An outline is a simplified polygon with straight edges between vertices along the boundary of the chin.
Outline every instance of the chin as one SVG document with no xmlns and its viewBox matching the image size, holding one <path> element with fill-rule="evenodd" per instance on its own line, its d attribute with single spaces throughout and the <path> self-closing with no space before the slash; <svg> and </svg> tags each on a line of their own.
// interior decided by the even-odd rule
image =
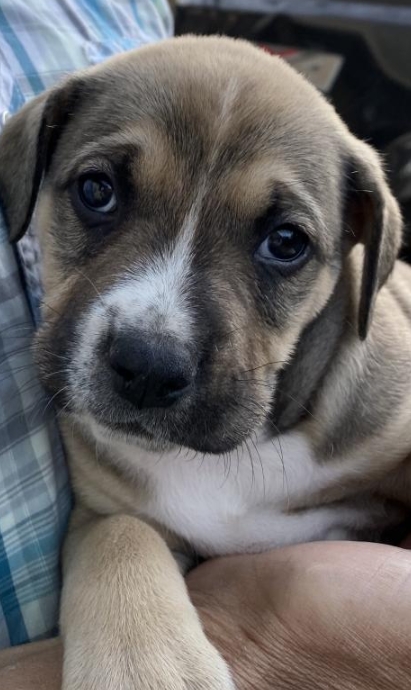
<svg viewBox="0 0 411 690">
<path fill-rule="evenodd" d="M 155 436 L 139 427 L 138 429 L 133 429 L 133 425 L 129 424 L 124 424 L 124 426 L 107 424 L 100 421 L 89 414 L 74 414 L 73 416 L 87 437 L 105 446 L 111 446 L 121 444 L 128 446 L 133 446 L 147 451 L 156 452 L 162 452 L 172 450 L 178 446 L 166 439 Z"/>
<path fill-rule="evenodd" d="M 120 444 L 129 447 L 141 448 L 145 451 L 161 453 L 181 449 L 191 450 L 197 453 L 217 456 L 232 452 L 242 445 L 265 420 L 267 414 L 244 415 L 243 408 L 237 409 L 236 402 L 228 398 L 204 405 L 193 405 L 165 410 L 151 409 L 136 410 L 122 401 L 116 401 L 102 395 L 95 394 L 72 410 L 72 414 L 85 435 L 91 440 L 107 447 Z"/>
<path fill-rule="evenodd" d="M 140 425 L 128 423 L 112 425 L 101 422 L 89 414 L 73 415 L 88 437 L 104 446 L 123 445 L 155 453 L 163 453 L 184 448 L 198 453 L 216 456 L 233 451 L 242 444 L 247 437 L 221 438 L 212 434 L 206 438 L 193 437 L 185 439 L 182 435 L 172 439 L 162 434 L 160 429 L 152 432 L 142 428 Z"/>
</svg>

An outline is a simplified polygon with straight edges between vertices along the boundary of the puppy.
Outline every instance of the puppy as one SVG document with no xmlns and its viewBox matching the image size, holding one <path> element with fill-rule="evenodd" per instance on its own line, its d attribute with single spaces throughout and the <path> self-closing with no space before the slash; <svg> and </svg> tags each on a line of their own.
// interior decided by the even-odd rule
<svg viewBox="0 0 411 690">
<path fill-rule="evenodd" d="M 44 260 L 45 301 L 35 350 L 43 383 L 59 407 L 77 501 L 65 550 L 61 624 L 65 647 L 64 690 L 105 690 L 226 690 L 234 686 L 224 661 L 207 640 L 185 590 L 182 557 L 258 551 L 297 541 L 337 538 L 381 538 L 384 527 L 399 524 L 410 503 L 411 391 L 411 271 L 396 260 L 401 238 L 401 218 L 375 151 L 352 135 L 323 97 L 285 63 L 239 40 L 185 37 L 125 54 L 78 75 L 26 105 L 6 126 L 0 140 L 0 190 L 12 242 L 24 234 L 37 201 L 37 222 Z"/>
</svg>

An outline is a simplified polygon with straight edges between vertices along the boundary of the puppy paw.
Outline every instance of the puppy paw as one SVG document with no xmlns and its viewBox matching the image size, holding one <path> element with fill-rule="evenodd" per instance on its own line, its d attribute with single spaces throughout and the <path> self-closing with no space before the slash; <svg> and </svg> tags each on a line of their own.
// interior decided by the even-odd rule
<svg viewBox="0 0 411 690">
<path fill-rule="evenodd" d="M 193 650 L 186 650 L 188 652 L 180 662 L 179 676 L 181 685 L 176 686 L 182 690 L 236 690 L 231 677 L 231 674 L 226 663 L 214 647 L 207 642 L 209 649 Z M 169 687 L 161 681 L 157 688 Z"/>
<path fill-rule="evenodd" d="M 205 639 L 203 644 L 197 646 L 192 644 L 182 645 L 177 650 L 174 646 L 158 650 L 151 658 L 151 664 L 149 656 L 144 667 L 140 666 L 137 672 L 137 680 L 132 690 L 236 690 L 227 665 L 216 649 Z"/>
<path fill-rule="evenodd" d="M 94 655 L 84 655 L 84 649 L 75 660 L 72 656 L 65 659 L 62 690 L 236 690 L 228 666 L 219 653 L 204 637 L 199 645 L 185 639 L 162 641 L 158 639 L 157 644 L 132 646 L 122 650 L 114 645 L 110 651 L 98 658 Z"/>
</svg>

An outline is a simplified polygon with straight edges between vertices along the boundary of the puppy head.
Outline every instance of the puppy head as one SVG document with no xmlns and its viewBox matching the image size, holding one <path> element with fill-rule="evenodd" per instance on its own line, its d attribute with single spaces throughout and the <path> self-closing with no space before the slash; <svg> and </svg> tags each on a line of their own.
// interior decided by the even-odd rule
<svg viewBox="0 0 411 690">
<path fill-rule="evenodd" d="M 400 217 L 375 153 L 352 136 L 320 94 L 286 64 L 241 41 L 212 38 L 182 38 L 126 54 L 72 78 L 53 91 L 33 101 L 8 123 L 0 140 L 0 191 L 12 239 L 18 239 L 27 227 L 38 195 L 37 219 L 44 257 L 45 285 L 44 321 L 38 336 L 37 353 L 43 381 L 60 405 L 83 421 L 98 436 L 113 435 L 153 446 L 181 445 L 205 452 L 225 452 L 243 441 L 268 417 L 278 373 L 290 358 L 303 330 L 325 306 L 340 276 L 347 253 L 355 242 L 364 242 L 364 267 L 358 313 L 359 335 L 365 338 L 374 296 L 392 269 L 400 239 Z"/>
</svg>

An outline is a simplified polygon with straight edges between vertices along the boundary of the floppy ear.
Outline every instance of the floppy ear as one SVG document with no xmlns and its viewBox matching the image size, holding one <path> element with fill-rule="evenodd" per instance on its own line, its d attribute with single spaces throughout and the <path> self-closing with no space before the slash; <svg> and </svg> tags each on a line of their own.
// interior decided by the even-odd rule
<svg viewBox="0 0 411 690">
<path fill-rule="evenodd" d="M 42 178 L 46 170 L 59 135 L 71 108 L 73 89 L 70 83 L 43 94 L 32 100 L 7 122 L 0 136 L 0 200 L 8 228 L 11 242 L 19 240 L 27 230 L 33 213 Z"/>
<path fill-rule="evenodd" d="M 402 235 L 402 219 L 399 207 L 388 186 L 378 153 L 367 144 L 353 138 L 352 150 L 349 161 L 349 175 L 350 187 L 348 201 L 349 227 L 354 236 L 354 241 L 364 243 L 364 252 L 358 318 L 358 327 L 360 339 L 365 339 L 367 334 L 376 295 L 391 273 L 400 248 Z"/>
</svg>

